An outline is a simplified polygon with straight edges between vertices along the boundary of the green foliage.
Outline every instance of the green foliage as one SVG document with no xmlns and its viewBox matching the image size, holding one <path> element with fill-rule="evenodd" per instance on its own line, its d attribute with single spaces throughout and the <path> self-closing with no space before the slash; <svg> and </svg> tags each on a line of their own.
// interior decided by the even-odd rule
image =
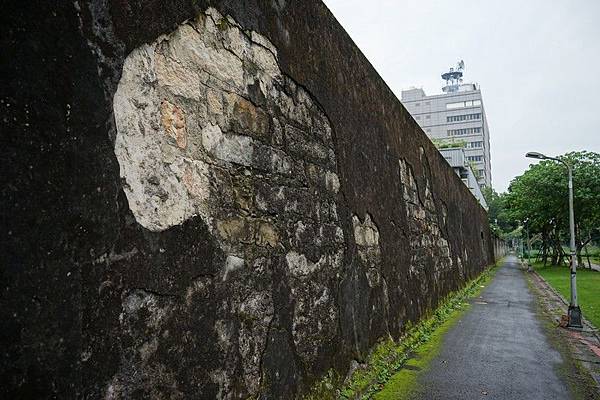
<svg viewBox="0 0 600 400">
<path fill-rule="evenodd" d="M 507 193 L 499 194 L 490 189 L 484 189 L 484 195 L 489 206 L 490 223 L 506 237 L 527 219 L 531 237 L 539 233 L 542 243 L 542 247 L 553 252 L 554 263 L 562 257 L 562 243 L 568 241 L 568 179 L 567 168 L 561 163 L 551 160 L 544 160 L 536 164 L 532 164 L 524 174 L 513 179 Z M 576 224 L 577 247 L 578 251 L 588 242 L 600 239 L 600 154 L 592 152 L 570 152 L 559 158 L 573 167 L 574 195 L 574 204 Z"/>
<path fill-rule="evenodd" d="M 455 140 L 453 137 L 450 141 L 442 139 L 436 138 L 432 138 L 431 140 L 434 145 L 439 149 L 452 148 L 465 148 L 466 146 L 466 141 L 462 140 Z"/>
<path fill-rule="evenodd" d="M 471 161 L 469 161 L 468 164 L 471 170 L 476 178 L 480 178 L 482 175 L 478 168 L 477 167 L 475 162 Z"/>
<path fill-rule="evenodd" d="M 343 378 L 334 370 L 330 369 L 320 381 L 313 385 L 310 391 L 302 400 L 337 400 L 339 397 L 337 388 L 341 386 L 343 382 Z"/>
<path fill-rule="evenodd" d="M 517 177 L 511 182 L 507 199 L 510 210 L 510 214 L 513 220 L 522 220 L 529 217 L 530 228 L 539 230 L 553 218 L 557 224 L 566 225 L 568 221 L 568 178 L 566 169 L 562 164 L 549 160 L 545 160 L 532 166 L 521 176 Z M 600 154 L 591 152 L 571 152 L 559 158 L 572 165 L 573 169 L 574 193 L 574 205 L 576 221 L 579 225 L 583 224 L 600 227 Z"/>
<path fill-rule="evenodd" d="M 417 380 L 419 374 L 426 370 L 431 362 L 437 355 L 441 348 L 443 337 L 447 332 L 458 320 L 465 310 L 469 307 L 468 303 L 463 303 L 458 305 L 454 310 L 450 312 L 443 323 L 430 333 L 426 334 L 427 341 L 420 345 L 411 353 L 410 357 L 400 369 L 390 377 L 381 391 L 377 392 L 374 396 L 374 400 L 392 400 L 408 398 L 413 396 L 418 389 Z"/>
<path fill-rule="evenodd" d="M 507 204 L 506 193 L 498 194 L 492 187 L 485 187 L 481 189 L 488 206 L 488 217 L 491 230 L 498 236 L 504 238 L 510 237 L 510 232 L 511 232 L 518 228 L 518 222 L 513 219 L 507 208 Z"/>
</svg>

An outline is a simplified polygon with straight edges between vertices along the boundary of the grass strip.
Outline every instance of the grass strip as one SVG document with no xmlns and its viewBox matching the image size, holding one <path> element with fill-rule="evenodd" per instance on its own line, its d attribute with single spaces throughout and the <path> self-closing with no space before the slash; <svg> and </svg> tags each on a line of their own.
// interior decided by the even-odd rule
<svg viewBox="0 0 600 400">
<path fill-rule="evenodd" d="M 569 337 L 568 331 L 557 326 L 555 312 L 552 306 L 545 301 L 547 296 L 533 280 L 531 275 L 528 275 L 528 286 L 535 295 L 536 301 L 536 313 L 540 319 L 542 328 L 547 339 L 551 344 L 553 348 L 559 351 L 564 362 L 555 365 L 554 368 L 557 374 L 567 385 L 571 395 L 574 400 L 585 400 L 600 399 L 600 395 L 597 390 L 595 380 L 590 373 L 600 373 L 600 366 L 595 366 L 590 363 L 591 367 L 587 367 L 583 365 L 583 359 L 576 356 L 577 351 L 574 343 L 574 339 Z M 537 267 L 543 267 L 542 263 Z"/>
<path fill-rule="evenodd" d="M 414 382 L 415 373 L 410 377 L 394 376 L 413 358 L 415 353 L 419 354 L 419 349 L 434 338 L 430 351 L 434 348 L 434 344 L 439 344 L 439 340 L 443 336 L 443 332 L 435 332 L 446 323 L 444 332 L 452 325 L 449 321 L 454 321 L 468 305 L 467 300 L 472 297 L 477 296 L 493 276 L 500 261 L 493 266 L 485 270 L 476 278 L 467 283 L 463 288 L 449 294 L 434 311 L 427 314 L 419 323 L 411 326 L 407 325 L 406 332 L 396 341 L 390 338 L 384 340 L 374 347 L 366 362 L 366 367 L 357 369 L 346 382 L 332 370 L 327 374 L 323 380 L 315 385 L 312 390 L 304 399 L 309 400 L 358 399 L 364 400 L 373 399 L 377 393 L 382 390 L 392 377 L 396 378 L 394 393 L 410 390 L 406 387 Z M 421 353 L 427 353 L 426 349 Z M 417 367 L 422 368 L 424 364 Z"/>
<path fill-rule="evenodd" d="M 600 328 L 600 297 L 599 293 L 600 287 L 600 272 L 587 269 L 579 268 L 577 271 L 577 288 L 578 302 L 585 318 L 593 324 L 596 328 Z M 569 267 L 561 266 L 545 266 L 541 263 L 534 263 L 534 270 L 551 286 L 563 296 L 567 301 L 570 297 L 570 271 Z"/>
<path fill-rule="evenodd" d="M 374 400 L 390 400 L 407 399 L 412 398 L 416 394 L 419 387 L 417 384 L 417 378 L 423 371 L 427 369 L 433 359 L 438 355 L 441 348 L 443 338 L 448 331 L 459 319 L 470 306 L 468 303 L 463 303 L 451 312 L 447 319 L 431 333 L 430 338 L 425 342 L 417 347 L 406 362 L 388 381 L 379 392 L 374 394 Z"/>
</svg>

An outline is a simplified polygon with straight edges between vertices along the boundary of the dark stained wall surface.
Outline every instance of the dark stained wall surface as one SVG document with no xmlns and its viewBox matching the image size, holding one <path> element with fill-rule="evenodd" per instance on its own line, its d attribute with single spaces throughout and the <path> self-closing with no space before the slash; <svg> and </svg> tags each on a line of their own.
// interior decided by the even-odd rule
<svg viewBox="0 0 600 400">
<path fill-rule="evenodd" d="M 490 236 L 486 214 L 321 1 L 111 1 L 88 2 L 11 2 L 2 13 L 0 76 L 2 80 L 1 212 L 0 377 L 2 398 L 232 398 L 294 398 L 332 367 L 344 376 L 352 359 L 362 360 L 381 336 L 399 337 L 407 321 L 415 321 L 447 294 L 494 262 L 494 239 Z M 168 70 L 177 66 L 208 71 L 188 95 L 169 78 Z M 232 62 L 217 61 L 211 69 L 193 57 L 195 41 L 219 61 L 228 52 Z M 240 65 L 240 85 L 233 87 L 214 78 L 234 64 Z M 161 133 L 158 146 L 146 141 L 149 128 Z M 141 168 L 136 157 L 153 160 L 152 168 Z M 180 161 L 198 168 L 188 173 Z M 147 207 L 150 198 L 164 207 Z M 178 212 L 183 198 L 190 207 Z M 113 104 L 133 104 L 131 111 Z M 139 71 L 158 77 L 146 80 Z"/>
</svg>

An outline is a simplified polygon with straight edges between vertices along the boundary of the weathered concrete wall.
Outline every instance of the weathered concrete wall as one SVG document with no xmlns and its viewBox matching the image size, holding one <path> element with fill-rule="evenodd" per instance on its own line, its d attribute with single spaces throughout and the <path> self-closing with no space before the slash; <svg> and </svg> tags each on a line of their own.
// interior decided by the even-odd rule
<svg viewBox="0 0 600 400">
<path fill-rule="evenodd" d="M 118 398 L 291 398 L 303 392 L 330 367 L 345 375 L 352 359 L 363 359 L 378 338 L 400 335 L 404 326 L 494 261 L 494 244 L 482 209 L 322 3 L 313 1 L 299 3 L 250 1 L 105 2 L 54 4 L 19 3 L 4 14 L 3 60 L 0 72 L 7 90 L 2 100 L 3 171 L 2 194 L 2 353 L 1 372 L 5 397 Z"/>
</svg>

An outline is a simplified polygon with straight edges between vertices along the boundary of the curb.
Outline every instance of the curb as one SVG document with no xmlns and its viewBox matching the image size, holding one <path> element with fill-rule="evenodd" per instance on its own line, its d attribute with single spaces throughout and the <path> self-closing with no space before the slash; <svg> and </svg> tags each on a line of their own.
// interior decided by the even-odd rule
<svg viewBox="0 0 600 400">
<path fill-rule="evenodd" d="M 531 270 L 529 273 L 536 277 L 538 281 L 544 285 L 544 287 L 554 294 L 567 308 L 569 306 L 569 302 L 556 290 L 540 275 L 535 270 Z M 590 322 L 582 314 L 582 320 L 584 327 L 585 332 L 588 332 L 595 336 L 600 344 L 600 331 Z"/>
<path fill-rule="evenodd" d="M 569 338 L 571 351 L 572 356 L 580 361 L 582 366 L 586 369 L 595 383 L 597 392 L 600 392 L 600 371 L 598 367 L 600 364 L 600 335 L 598 330 L 586 319 L 582 317 L 584 329 L 562 328 Z M 534 269 L 527 273 L 531 276 L 531 284 L 537 287 L 538 294 L 546 298 L 546 301 L 540 300 L 541 304 L 558 323 L 561 319 L 556 316 L 556 312 L 564 313 L 569 304 L 563 296 L 556 290 L 538 273 Z M 577 354 L 586 356 L 578 358 Z M 522 269 L 523 272 L 527 272 L 527 269 Z M 554 307 L 550 304 L 554 302 Z"/>
</svg>

